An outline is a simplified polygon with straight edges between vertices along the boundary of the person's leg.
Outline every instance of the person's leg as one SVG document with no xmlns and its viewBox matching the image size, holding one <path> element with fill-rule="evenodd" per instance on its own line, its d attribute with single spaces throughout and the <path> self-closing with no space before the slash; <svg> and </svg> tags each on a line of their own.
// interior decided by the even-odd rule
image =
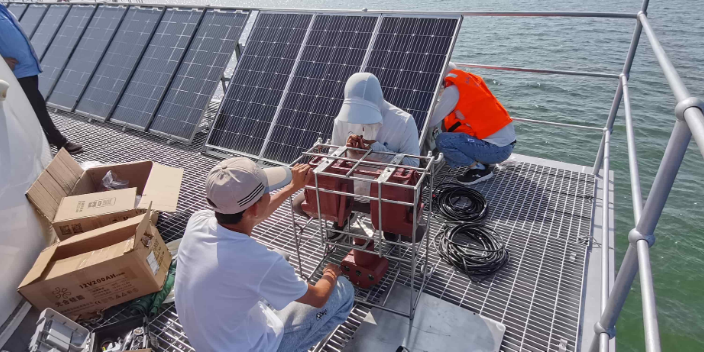
<svg viewBox="0 0 704 352">
<path fill-rule="evenodd" d="M 464 133 L 443 133 L 438 136 L 437 143 L 439 150 L 444 153 L 450 165 L 454 167 L 465 166 L 470 166 L 476 161 L 486 165 L 499 163 L 507 159 L 511 154 L 513 149 L 513 145 L 509 145 L 502 147 L 497 146 L 491 143 L 477 139 Z"/>
<path fill-rule="evenodd" d="M 45 134 L 49 143 L 59 148 L 63 147 L 67 140 L 55 126 L 47 110 L 44 98 L 38 88 L 38 76 L 31 76 L 29 77 L 19 78 L 18 81 L 33 108 Z"/>
<path fill-rule="evenodd" d="M 486 165 L 499 163 L 507 159 L 511 154 L 513 150 L 513 145 L 509 145 L 500 147 L 485 141 L 477 139 L 464 133 L 443 133 L 438 136 L 437 145 L 441 152 L 448 151 L 448 163 L 451 167 L 466 166 L 473 167 L 463 174 L 457 177 L 458 181 L 469 186 L 486 180 L 493 176 L 492 169 L 484 166 Z"/>
<path fill-rule="evenodd" d="M 292 201 L 292 208 L 294 212 L 295 213 L 306 218 L 309 218 L 308 214 L 305 213 L 302 208 L 302 204 L 305 200 L 305 196 L 304 191 L 295 196 Z"/>
<path fill-rule="evenodd" d="M 436 140 L 436 146 L 439 151 L 442 152 L 447 163 L 451 168 L 455 168 L 465 166 L 469 166 L 477 161 L 465 153 L 466 147 L 469 142 L 467 140 L 470 136 L 464 133 L 444 132 L 439 134 Z"/>
<path fill-rule="evenodd" d="M 284 334 L 278 350 L 279 352 L 300 351 L 306 351 L 320 341 L 342 323 L 346 320 L 354 304 L 354 286 L 344 277 L 340 277 L 333 292 L 324 307 L 319 309 L 314 307 L 296 302 L 293 302 L 281 311 L 274 312 L 280 318 L 284 325 Z"/>
</svg>

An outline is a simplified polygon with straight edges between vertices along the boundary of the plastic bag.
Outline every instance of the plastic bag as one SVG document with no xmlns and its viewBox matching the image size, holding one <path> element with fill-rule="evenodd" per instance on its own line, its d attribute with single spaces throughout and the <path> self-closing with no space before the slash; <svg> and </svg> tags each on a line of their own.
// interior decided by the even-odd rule
<svg viewBox="0 0 704 352">
<path fill-rule="evenodd" d="M 106 174 L 102 179 L 102 186 L 104 191 L 111 190 L 115 190 L 128 188 L 129 184 L 129 180 L 124 180 L 120 179 L 117 175 L 110 170 Z"/>
<path fill-rule="evenodd" d="M 83 170 L 88 170 L 88 169 L 102 166 L 107 165 L 103 163 L 98 161 L 85 161 L 80 164 L 80 165 Z"/>
</svg>

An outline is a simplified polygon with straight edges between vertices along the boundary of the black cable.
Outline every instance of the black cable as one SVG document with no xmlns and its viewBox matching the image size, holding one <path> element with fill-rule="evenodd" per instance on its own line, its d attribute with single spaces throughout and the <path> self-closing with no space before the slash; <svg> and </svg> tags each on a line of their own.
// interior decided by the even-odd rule
<svg viewBox="0 0 704 352">
<path fill-rule="evenodd" d="M 488 205 L 486 200 L 481 193 L 475 190 L 456 183 L 442 183 L 434 189 L 432 194 L 433 210 L 439 212 L 447 221 L 479 223 L 488 214 Z"/>
<path fill-rule="evenodd" d="M 509 261 L 509 253 L 500 237 L 492 230 L 480 224 L 474 223 L 465 223 L 452 227 L 446 227 L 443 231 L 439 231 L 434 240 L 439 254 L 445 261 L 467 275 L 473 282 L 480 282 L 500 269 Z"/>
</svg>

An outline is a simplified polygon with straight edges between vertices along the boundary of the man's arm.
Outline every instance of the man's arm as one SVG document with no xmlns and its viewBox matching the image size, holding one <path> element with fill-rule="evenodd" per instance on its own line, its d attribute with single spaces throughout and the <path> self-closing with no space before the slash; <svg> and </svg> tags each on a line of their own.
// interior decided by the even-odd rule
<svg viewBox="0 0 704 352">
<path fill-rule="evenodd" d="M 297 164 L 291 169 L 292 177 L 291 183 L 284 187 L 275 194 L 271 195 L 271 199 L 265 215 L 261 219 L 266 219 L 272 215 L 283 203 L 286 200 L 296 192 L 304 187 L 313 173 L 309 165 L 307 164 Z"/>
<path fill-rule="evenodd" d="M 296 300 L 297 302 L 309 305 L 318 308 L 322 308 L 327 302 L 335 287 L 338 278 L 341 274 L 341 270 L 339 266 L 331 263 L 328 263 L 323 271 L 323 276 L 318 281 L 315 286 L 308 284 L 308 291 L 300 298 Z"/>
<path fill-rule="evenodd" d="M 454 110 L 457 105 L 459 101 L 459 90 L 454 84 L 445 88 L 441 95 L 439 100 L 435 107 L 435 109 L 429 122 L 429 126 L 433 127 L 437 125 L 448 115 Z"/>
<path fill-rule="evenodd" d="M 398 152 L 390 150 L 384 145 L 378 142 L 374 142 L 370 144 L 369 148 L 376 152 L 389 152 L 402 153 L 412 155 L 420 155 L 419 141 L 418 132 L 413 118 L 410 118 L 406 123 L 405 130 L 402 132 L 405 136 Z M 405 157 L 402 162 L 403 165 L 418 167 L 420 164 L 420 159 Z M 373 157 L 382 162 L 389 162 L 393 159 L 393 155 L 386 155 L 378 154 Z"/>
</svg>

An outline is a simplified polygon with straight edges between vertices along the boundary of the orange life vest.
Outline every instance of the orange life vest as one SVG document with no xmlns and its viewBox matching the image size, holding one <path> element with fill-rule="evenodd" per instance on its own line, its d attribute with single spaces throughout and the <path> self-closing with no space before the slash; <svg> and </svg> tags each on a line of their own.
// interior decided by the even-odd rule
<svg viewBox="0 0 704 352">
<path fill-rule="evenodd" d="M 479 139 L 487 138 L 512 122 L 508 112 L 491 92 L 481 77 L 461 70 L 456 69 L 451 71 L 445 79 L 445 86 L 454 85 L 458 88 L 460 97 L 454 111 L 444 118 L 444 130 L 448 132 L 462 132 Z"/>
</svg>

